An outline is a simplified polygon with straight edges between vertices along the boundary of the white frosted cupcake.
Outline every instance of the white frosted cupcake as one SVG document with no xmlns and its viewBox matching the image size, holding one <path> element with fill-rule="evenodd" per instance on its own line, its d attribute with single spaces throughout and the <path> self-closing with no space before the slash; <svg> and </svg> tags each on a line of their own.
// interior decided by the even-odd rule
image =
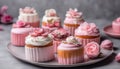
<svg viewBox="0 0 120 69">
<path fill-rule="evenodd" d="M 40 19 L 38 15 L 38 14 L 34 8 L 28 7 L 24 7 L 26 8 L 21 8 L 19 9 L 19 13 L 18 20 L 22 21 L 32 26 L 33 27 L 39 27 L 40 25 Z"/>
<path fill-rule="evenodd" d="M 31 34 L 27 36 L 25 42 L 26 43 L 25 48 L 25 55 L 27 60 L 31 61 L 40 62 L 49 61 L 53 59 L 54 57 L 54 49 L 53 45 L 52 40 L 48 35 L 48 32 L 46 32 L 42 29 L 38 29 L 34 31 L 35 32 L 29 33 Z"/>
<path fill-rule="evenodd" d="M 59 15 L 58 17 L 57 13 L 55 9 L 49 9 L 45 11 L 45 15 L 43 17 L 42 24 L 42 28 L 48 30 L 52 31 L 57 29 L 61 27 L 60 25 L 61 21 Z"/>
</svg>

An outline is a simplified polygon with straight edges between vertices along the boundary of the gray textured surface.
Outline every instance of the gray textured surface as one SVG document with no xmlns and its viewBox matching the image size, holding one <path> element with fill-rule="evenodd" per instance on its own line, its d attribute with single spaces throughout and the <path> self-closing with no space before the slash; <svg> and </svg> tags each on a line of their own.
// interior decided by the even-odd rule
<svg viewBox="0 0 120 69">
<path fill-rule="evenodd" d="M 83 12 L 84 16 L 84 18 L 88 20 L 90 22 L 95 22 L 99 27 L 101 31 L 101 35 L 105 38 L 111 39 L 114 43 L 114 46 L 117 48 L 115 52 L 120 52 L 120 43 L 119 39 L 115 39 L 104 35 L 103 30 L 102 32 L 103 27 L 111 23 L 111 19 L 112 20 L 117 17 L 120 16 L 120 8 L 119 10 L 120 4 L 120 0 L 0 0 L 0 6 L 4 5 L 8 5 L 9 7 L 8 13 L 9 13 L 15 17 L 19 16 L 18 15 L 18 9 L 21 7 L 30 6 L 36 8 L 41 18 L 44 14 L 45 9 L 52 8 L 56 9 L 58 13 L 62 19 L 63 21 L 66 10 L 67 10 L 71 7 L 72 8 L 78 8 L 78 10 Z M 25 63 L 22 62 L 12 57 L 8 52 L 6 48 L 7 45 L 10 41 L 10 35 L 11 25 L 2 25 L 4 29 L 4 31 L 0 31 L 0 69 L 39 69 L 43 67 L 39 67 L 35 66 Z M 97 63 L 93 65 L 81 67 L 76 67 L 76 69 L 82 68 L 85 69 L 89 69 L 87 68 L 94 69 L 120 69 L 120 63 L 117 63 L 114 59 L 115 54 L 114 54 L 105 60 L 99 63 Z M 108 19 L 110 20 L 107 20 Z"/>
<path fill-rule="evenodd" d="M 16 59 L 8 53 L 7 49 L 6 48 L 7 45 L 10 41 L 10 33 L 11 25 L 1 25 L 4 27 L 4 31 L 0 31 L 0 36 L 1 34 L 0 39 L 0 69 L 39 69 L 44 67 L 39 67 L 35 66 L 25 63 L 22 62 Z M 111 21 L 103 19 L 97 19 L 93 20 L 86 20 L 90 22 L 95 22 L 99 27 L 101 31 L 102 38 L 105 39 L 109 39 L 113 41 L 114 43 L 114 45 L 116 49 L 114 54 L 113 54 L 108 58 L 105 60 L 95 64 L 87 66 L 81 67 L 76 67 L 76 69 L 82 68 L 83 69 L 90 69 L 88 68 L 93 69 L 119 69 L 120 67 L 120 63 L 117 63 L 114 59 L 115 53 L 116 53 L 119 52 L 120 52 L 120 44 L 119 39 L 112 38 L 107 36 L 103 33 L 102 28 L 107 25 L 111 24 Z"/>
</svg>

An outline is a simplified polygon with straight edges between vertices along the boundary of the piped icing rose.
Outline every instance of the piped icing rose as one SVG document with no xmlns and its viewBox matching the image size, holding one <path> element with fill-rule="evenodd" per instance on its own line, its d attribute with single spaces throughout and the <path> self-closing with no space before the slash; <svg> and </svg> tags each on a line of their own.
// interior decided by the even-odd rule
<svg viewBox="0 0 120 69">
<path fill-rule="evenodd" d="M 69 35 L 67 31 L 65 29 L 61 28 L 60 29 L 54 30 L 51 34 L 54 40 L 61 40 L 66 39 Z"/>
<path fill-rule="evenodd" d="M 13 24 L 13 28 L 28 28 L 32 27 L 24 22 L 24 21 L 19 20 L 15 23 L 17 24 Z"/>
<path fill-rule="evenodd" d="M 100 33 L 98 27 L 93 23 L 89 23 L 85 22 L 79 26 L 75 31 L 75 34 L 78 35 L 87 35 L 90 36 L 88 35 L 92 36 L 90 35 L 95 36 L 100 35 Z"/>
<path fill-rule="evenodd" d="M 98 43 L 94 42 L 91 42 L 89 43 L 84 47 L 85 53 L 89 58 L 94 58 L 98 57 L 98 56 L 100 53 L 100 48 Z"/>
<path fill-rule="evenodd" d="M 84 21 L 82 17 L 82 12 L 77 12 L 79 11 L 75 8 L 76 9 L 72 9 L 70 8 L 68 12 L 67 10 L 66 17 L 64 23 L 79 24 L 84 22 Z"/>
<path fill-rule="evenodd" d="M 111 50 L 113 49 L 113 42 L 110 40 L 104 40 L 101 44 L 101 48 Z"/>
<path fill-rule="evenodd" d="M 49 9 L 45 11 L 45 15 L 43 17 L 43 22 L 47 24 L 44 24 L 49 27 L 59 27 L 60 25 L 60 19 L 58 15 L 57 14 L 55 9 Z"/>
<path fill-rule="evenodd" d="M 31 14 L 36 13 L 36 10 L 34 8 L 28 7 L 24 7 L 26 8 L 20 8 L 19 11 L 21 13 Z"/>
<path fill-rule="evenodd" d="M 50 43 L 51 41 L 52 43 L 52 38 L 48 36 L 50 35 L 48 35 L 49 33 L 45 31 L 43 30 L 45 29 L 35 29 L 34 32 L 30 33 L 26 38 L 26 39 L 25 43 L 28 44 L 36 46 L 44 46 Z"/>
<path fill-rule="evenodd" d="M 116 23 L 120 23 L 120 17 L 117 18 L 117 19 L 112 22 Z"/>
</svg>

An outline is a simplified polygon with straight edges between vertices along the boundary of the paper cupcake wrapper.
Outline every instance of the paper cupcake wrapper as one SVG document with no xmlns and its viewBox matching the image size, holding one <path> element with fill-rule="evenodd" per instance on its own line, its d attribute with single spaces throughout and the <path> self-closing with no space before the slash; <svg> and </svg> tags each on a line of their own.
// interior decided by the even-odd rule
<svg viewBox="0 0 120 69">
<path fill-rule="evenodd" d="M 58 57 L 57 55 L 58 59 L 58 63 L 66 65 L 70 64 L 74 64 L 79 62 L 83 62 L 84 60 L 84 52 L 83 48 L 79 48 L 81 49 L 71 50 L 58 50 Z"/>
<path fill-rule="evenodd" d="M 37 22 L 31 23 L 27 23 L 27 22 L 25 23 L 33 27 L 40 27 L 40 22 L 39 21 Z"/>
<path fill-rule="evenodd" d="M 68 31 L 69 35 L 74 36 L 75 30 L 78 26 L 68 26 L 64 25 L 63 28 Z"/>
<path fill-rule="evenodd" d="M 19 34 L 11 33 L 11 43 L 16 46 L 24 46 L 25 44 L 25 37 L 30 33 Z"/>
<path fill-rule="evenodd" d="M 77 40 L 81 43 L 82 43 L 83 47 L 84 46 L 88 43 L 94 41 L 98 43 L 99 45 L 100 41 L 100 37 L 93 38 L 91 39 L 87 39 L 76 37 Z"/>
<path fill-rule="evenodd" d="M 61 42 L 62 41 L 59 41 L 53 40 L 54 52 L 56 55 L 57 53 L 57 48 Z"/>
<path fill-rule="evenodd" d="M 54 53 L 53 46 L 43 47 L 44 48 L 33 47 L 29 47 L 25 46 L 25 56 L 27 60 L 37 62 L 42 62 L 49 61 L 53 59 L 54 59 Z"/>
</svg>

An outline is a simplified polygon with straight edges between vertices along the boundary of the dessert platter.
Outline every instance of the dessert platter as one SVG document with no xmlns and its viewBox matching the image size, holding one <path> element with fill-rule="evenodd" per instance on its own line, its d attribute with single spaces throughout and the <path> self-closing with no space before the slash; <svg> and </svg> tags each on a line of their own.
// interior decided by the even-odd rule
<svg viewBox="0 0 120 69">
<path fill-rule="evenodd" d="M 116 38 L 120 38 L 120 33 L 119 28 L 120 30 L 120 24 L 119 26 L 120 22 L 120 18 L 118 18 L 112 22 L 112 25 L 105 26 L 103 30 L 105 34 L 107 34 L 108 35 Z"/>
<path fill-rule="evenodd" d="M 82 16 L 82 12 L 78 12 L 78 10 L 76 9 L 68 9 L 70 10 L 66 12 L 66 16 L 63 24 L 63 28 L 61 25 L 61 20 L 57 13 L 55 9 L 50 9 L 46 10 L 41 23 L 42 26 L 40 28 L 40 20 L 38 14 L 34 8 L 28 7 L 24 7 L 26 8 L 20 8 L 19 13 L 18 20 L 12 25 L 11 34 L 11 40 L 7 47 L 8 51 L 16 58 L 34 65 L 42 66 L 47 67 L 71 67 L 88 65 L 96 63 L 101 61 L 105 59 L 110 56 L 113 52 L 113 43 L 112 41 L 107 39 L 103 41 L 101 41 L 101 37 L 99 29 L 96 25 L 95 23 L 89 23 L 84 20 Z"/>
</svg>

